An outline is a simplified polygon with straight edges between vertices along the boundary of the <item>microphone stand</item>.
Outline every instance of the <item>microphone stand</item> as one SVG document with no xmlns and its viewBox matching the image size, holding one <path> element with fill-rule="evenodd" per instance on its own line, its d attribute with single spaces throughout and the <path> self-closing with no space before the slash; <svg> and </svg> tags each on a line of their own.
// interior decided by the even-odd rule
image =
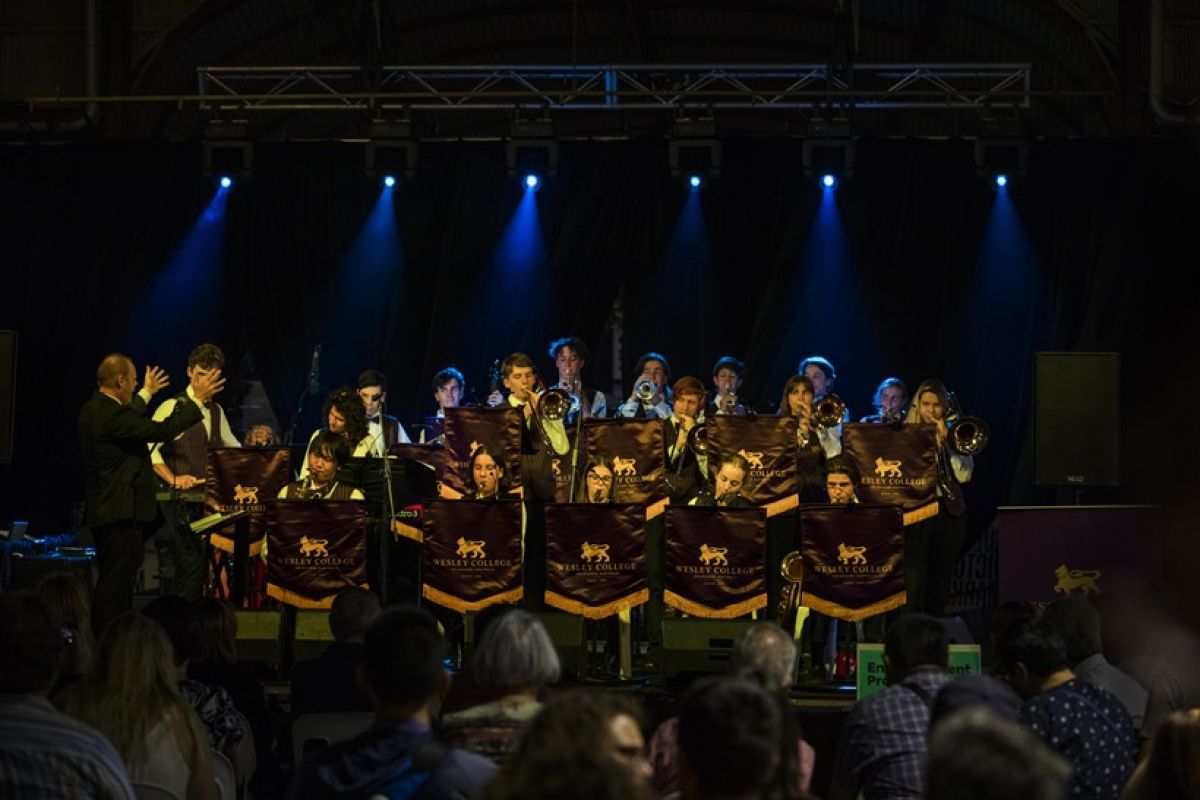
<svg viewBox="0 0 1200 800">
<path fill-rule="evenodd" d="M 390 537 L 394 535 L 392 530 L 395 508 L 392 483 L 392 469 L 390 461 L 390 447 L 388 443 L 386 405 L 382 397 L 380 401 L 380 415 L 383 461 L 382 472 L 385 488 L 382 529 L 379 542 L 380 571 L 379 576 L 379 590 L 381 601 L 386 607 L 388 601 L 390 541 Z M 418 583 L 417 592 L 419 599 L 421 592 Z M 420 567 L 418 567 L 418 581 L 420 578 Z"/>
<path fill-rule="evenodd" d="M 584 414 L 584 404 L 582 395 L 583 389 L 581 380 L 576 379 L 575 383 L 580 399 L 580 407 L 577 415 L 576 422 L 575 441 L 572 449 L 571 466 L 570 464 L 571 475 L 568 498 L 568 502 L 575 502 L 575 495 L 577 475 L 578 457 L 581 440 L 582 423 Z"/>
<path fill-rule="evenodd" d="M 283 444 L 290 449 L 294 440 L 294 433 L 302 414 L 306 398 L 315 394 L 313 387 L 317 377 L 313 369 L 311 368 L 303 390 L 299 398 L 296 410 L 293 415 L 283 436 Z M 318 345 L 315 351 L 315 355 L 318 355 L 320 351 L 320 345 Z"/>
</svg>

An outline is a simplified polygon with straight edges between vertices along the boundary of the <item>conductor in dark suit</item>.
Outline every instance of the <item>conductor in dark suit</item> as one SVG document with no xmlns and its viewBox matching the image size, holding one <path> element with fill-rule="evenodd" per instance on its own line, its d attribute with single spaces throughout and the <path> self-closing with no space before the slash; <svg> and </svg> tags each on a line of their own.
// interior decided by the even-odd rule
<svg viewBox="0 0 1200 800">
<path fill-rule="evenodd" d="M 144 387 L 138 392 L 135 366 L 126 355 L 112 354 L 105 357 L 97 370 L 97 391 L 82 407 L 78 421 L 84 470 L 87 522 L 95 540 L 99 573 L 93 601 L 93 622 L 98 630 L 113 617 L 131 607 L 134 580 L 142 561 L 143 536 L 150 533 L 158 515 L 154 475 L 150 463 L 149 443 L 169 441 L 202 419 L 201 404 L 212 398 L 225 384 L 218 369 L 193 386 L 195 401 L 182 394 L 171 415 L 159 423 L 150 419 L 146 412 L 150 398 L 170 383 L 167 374 L 157 367 L 146 367 Z"/>
</svg>

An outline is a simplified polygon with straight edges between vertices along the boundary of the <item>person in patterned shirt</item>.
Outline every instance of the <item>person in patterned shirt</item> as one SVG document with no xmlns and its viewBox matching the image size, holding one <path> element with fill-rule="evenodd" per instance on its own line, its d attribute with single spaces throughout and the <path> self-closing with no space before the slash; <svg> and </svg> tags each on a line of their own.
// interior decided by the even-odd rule
<svg viewBox="0 0 1200 800">
<path fill-rule="evenodd" d="M 1055 628 L 1044 619 L 1037 617 L 1019 622 L 1009 629 L 998 643 L 998 663 L 1001 673 L 1023 700 L 1018 719 L 1027 725 L 1048 745 L 1071 764 L 1072 770 L 1067 797 L 1101 800 L 1118 800 L 1133 770 L 1137 756 L 1138 739 L 1127 710 L 1115 696 L 1076 677 L 1069 667 L 1065 644 Z"/>
</svg>

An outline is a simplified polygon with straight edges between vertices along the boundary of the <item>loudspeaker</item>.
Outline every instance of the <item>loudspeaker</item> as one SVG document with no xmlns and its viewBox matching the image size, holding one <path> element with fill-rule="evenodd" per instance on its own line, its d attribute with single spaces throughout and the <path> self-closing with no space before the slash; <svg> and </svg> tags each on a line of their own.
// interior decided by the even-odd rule
<svg viewBox="0 0 1200 800">
<path fill-rule="evenodd" d="M 537 615 L 545 627 L 558 654 L 563 673 L 582 679 L 586 673 L 586 652 L 585 619 L 579 616 L 565 613 L 543 612 Z"/>
<path fill-rule="evenodd" d="M 16 331 L 0 331 L 0 464 L 11 463 L 13 456 L 13 446 L 15 411 L 17 352 L 18 335 Z"/>
<path fill-rule="evenodd" d="M 1034 484 L 1038 486 L 1118 486 L 1120 469 L 1119 446 L 1120 411 L 1119 406 L 1120 356 L 1116 353 L 1037 352 L 1034 365 Z"/>
<path fill-rule="evenodd" d="M 682 673 L 721 673 L 727 670 L 734 641 L 749 627 L 757 623 L 753 620 L 717 620 L 685 618 L 663 620 L 663 652 L 662 661 L 664 678 L 670 678 Z"/>
<path fill-rule="evenodd" d="M 294 663 L 304 660 L 316 658 L 335 640 L 328 622 L 329 612 L 325 610 L 297 610 L 296 615 Z"/>
<path fill-rule="evenodd" d="M 279 669 L 280 659 L 280 611 L 246 610 L 239 609 L 235 611 L 237 622 L 237 658 L 242 661 L 260 662 L 275 670 Z"/>
</svg>

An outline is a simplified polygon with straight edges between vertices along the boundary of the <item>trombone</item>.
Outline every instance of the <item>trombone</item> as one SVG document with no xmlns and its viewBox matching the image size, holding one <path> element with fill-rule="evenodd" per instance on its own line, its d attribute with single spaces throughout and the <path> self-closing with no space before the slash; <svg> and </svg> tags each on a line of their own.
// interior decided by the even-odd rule
<svg viewBox="0 0 1200 800">
<path fill-rule="evenodd" d="M 974 456 L 984 451 L 990 440 L 990 430 L 985 421 L 978 417 L 963 415 L 955 394 L 947 390 L 947 399 L 950 413 L 944 419 L 947 430 L 947 445 L 956 453 L 967 456 Z"/>
</svg>

